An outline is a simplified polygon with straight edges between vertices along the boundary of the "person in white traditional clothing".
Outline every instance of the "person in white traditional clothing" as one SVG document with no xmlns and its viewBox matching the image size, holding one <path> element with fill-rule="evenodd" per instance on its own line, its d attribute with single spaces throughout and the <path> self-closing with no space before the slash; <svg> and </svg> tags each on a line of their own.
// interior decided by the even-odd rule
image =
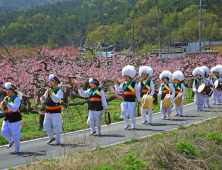
<svg viewBox="0 0 222 170">
<path fill-rule="evenodd" d="M 212 68 L 211 67 L 211 72 L 213 75 L 211 82 L 214 84 L 217 79 L 219 82 L 222 82 L 221 76 L 220 75 L 220 71 L 221 73 L 220 67 L 216 66 Z M 213 102 L 214 106 L 215 104 L 219 104 L 221 100 L 220 95 L 220 91 L 218 89 L 214 89 L 212 97 L 213 98 Z"/>
<path fill-rule="evenodd" d="M 78 91 L 80 95 L 80 96 L 89 98 L 89 114 L 87 122 L 90 126 L 91 131 L 90 135 L 92 135 L 96 134 L 95 123 L 97 127 L 97 136 L 100 136 L 101 134 L 101 122 L 103 111 L 104 108 L 106 112 L 108 110 L 107 103 L 105 95 L 105 93 L 99 86 L 99 82 L 98 80 L 94 78 L 90 78 L 89 81 L 89 82 L 91 89 L 84 91 L 83 90 L 80 86 L 80 84 L 77 85 Z"/>
<path fill-rule="evenodd" d="M 222 80 L 222 65 L 218 65 L 216 66 L 220 68 L 220 76 Z M 222 91 L 219 91 L 220 95 L 220 101 L 222 104 Z"/>
<path fill-rule="evenodd" d="M 118 83 L 117 85 L 118 81 L 114 79 L 115 89 L 118 92 L 122 92 L 123 90 L 123 101 L 120 106 L 121 106 L 121 115 L 120 117 L 124 119 L 125 125 L 126 123 L 125 129 L 127 129 L 130 127 L 130 123 L 128 117 L 129 115 L 132 121 L 132 129 L 135 129 L 136 120 L 135 109 L 135 101 L 136 97 L 139 105 L 140 103 L 140 95 L 138 85 L 132 79 L 135 77 L 136 73 L 134 66 L 128 65 L 122 69 L 122 76 L 123 76 L 125 80 L 126 81 L 119 86 Z"/>
<path fill-rule="evenodd" d="M 40 98 L 41 102 L 42 103 L 46 103 L 46 112 L 44 121 L 43 126 L 43 130 L 46 131 L 46 132 L 49 137 L 49 141 L 46 143 L 48 144 L 53 143 L 51 142 L 55 141 L 55 145 L 60 145 L 60 138 L 62 130 L 62 123 L 61 104 L 61 100 L 63 97 L 63 92 L 58 85 L 60 84 L 60 81 L 58 77 L 52 74 L 49 77 L 50 83 L 49 81 L 50 85 L 51 88 L 46 91 L 44 95 Z M 56 135 L 56 137 L 54 137 L 53 132 L 54 131 Z"/>
<path fill-rule="evenodd" d="M 182 72 L 180 71 L 176 71 L 173 73 L 173 77 L 172 80 L 174 80 L 175 95 L 175 99 L 179 93 L 182 93 L 182 100 L 184 100 L 184 97 L 186 93 L 186 89 L 184 84 L 181 82 L 184 80 L 184 76 Z M 175 111 L 175 116 L 179 116 L 177 115 L 182 116 L 183 114 L 183 104 L 180 106 L 179 106 L 174 103 Z"/>
<path fill-rule="evenodd" d="M 198 89 L 201 84 L 204 83 L 207 85 L 209 83 L 201 76 L 203 76 L 205 72 L 201 67 L 198 67 L 194 69 L 192 75 L 193 73 L 193 77 L 194 75 L 196 79 L 193 81 L 193 85 L 192 87 L 194 94 L 194 102 L 196 105 L 196 110 L 198 111 L 202 111 L 205 100 L 205 96 L 200 93 L 198 93 Z"/>
<path fill-rule="evenodd" d="M 142 96 L 146 94 L 153 96 L 155 91 L 154 83 L 153 82 L 150 78 L 153 74 L 153 69 L 151 67 L 147 66 L 141 66 L 139 70 L 139 74 L 142 78 L 143 80 L 139 82 L 138 87 L 139 90 L 142 94 Z M 143 109 L 145 108 L 141 107 L 141 112 L 143 120 L 143 124 L 147 123 L 146 111 L 147 113 L 148 111 L 148 123 L 151 124 L 152 122 L 153 112 L 152 108 L 148 110 L 149 109 Z"/>
<path fill-rule="evenodd" d="M 22 117 L 19 109 L 21 104 L 21 101 L 16 92 L 17 88 L 15 85 L 9 82 L 8 81 L 5 85 L 7 96 L 4 100 L 3 103 L 7 108 L 6 117 L 3 122 L 2 126 L 1 135 L 5 137 L 9 144 L 8 147 L 9 149 L 14 143 L 15 145 L 15 149 L 14 153 L 18 153 L 20 148 L 21 127 L 21 125 Z M 3 111 L 1 110 L 1 112 L 5 112 Z"/>
<path fill-rule="evenodd" d="M 200 67 L 205 71 L 203 78 L 206 80 L 208 86 L 209 84 L 210 86 L 211 81 L 209 75 L 209 69 L 205 66 Z M 209 97 L 206 97 L 205 95 L 205 99 L 204 103 L 203 108 L 205 108 L 205 103 L 207 103 L 207 105 L 210 109 L 210 106 Z"/>
<path fill-rule="evenodd" d="M 168 113 L 168 117 L 170 120 L 170 116 L 172 112 L 172 106 L 173 98 L 171 97 L 170 96 L 171 100 L 171 104 L 169 108 L 167 108 L 163 106 L 162 105 L 164 99 L 167 94 L 172 94 L 170 95 L 175 96 L 175 89 L 172 83 L 169 82 L 171 81 L 173 76 L 171 72 L 166 70 L 164 71 L 160 74 L 159 79 L 163 82 L 160 87 L 159 90 L 158 96 L 161 96 L 160 113 L 161 112 L 163 117 L 162 118 L 162 119 L 166 119 L 166 113 Z"/>
</svg>

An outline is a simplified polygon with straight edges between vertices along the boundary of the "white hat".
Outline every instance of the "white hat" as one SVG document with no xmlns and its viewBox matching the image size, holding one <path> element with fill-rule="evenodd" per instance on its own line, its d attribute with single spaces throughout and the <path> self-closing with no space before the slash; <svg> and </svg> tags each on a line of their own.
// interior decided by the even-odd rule
<svg viewBox="0 0 222 170">
<path fill-rule="evenodd" d="M 50 80 L 57 82 L 59 85 L 60 83 L 60 79 L 59 81 L 58 77 L 53 74 L 50 74 L 49 79 Z"/>
<path fill-rule="evenodd" d="M 161 81 L 163 77 L 165 77 L 169 78 L 169 81 L 171 81 L 173 77 L 173 74 L 169 71 L 165 70 L 160 74 L 159 78 Z"/>
<path fill-rule="evenodd" d="M 5 84 L 5 88 L 8 89 L 18 90 L 17 89 L 17 88 L 13 83 L 7 82 Z"/>
<path fill-rule="evenodd" d="M 122 70 L 122 76 L 128 76 L 132 78 L 134 78 L 136 74 L 136 70 L 135 70 L 134 66 L 129 65 L 125 66 Z"/>
<path fill-rule="evenodd" d="M 211 73 L 216 72 L 218 72 L 219 75 L 221 72 L 221 70 L 219 66 L 214 66 L 216 67 L 211 68 Z"/>
<path fill-rule="evenodd" d="M 176 79 L 180 81 L 184 80 L 184 76 L 182 72 L 178 70 L 179 71 L 175 71 L 173 74 L 173 76 L 172 80 Z"/>
<path fill-rule="evenodd" d="M 94 78 L 90 78 L 89 81 L 89 83 L 99 84 L 99 81 L 98 80 Z"/>
<path fill-rule="evenodd" d="M 143 73 L 148 74 L 148 75 L 150 78 L 153 74 L 153 69 L 151 67 L 147 66 L 141 66 L 139 70 L 139 74 L 141 77 Z"/>
<path fill-rule="evenodd" d="M 206 74 L 209 74 L 209 69 L 205 66 L 200 67 L 205 71 Z"/>
<path fill-rule="evenodd" d="M 220 68 L 220 73 L 219 73 L 221 76 L 222 72 L 222 65 L 219 65 L 215 66 Z"/>
<path fill-rule="evenodd" d="M 202 76 L 203 76 L 205 72 L 201 67 L 198 67 L 194 69 L 192 73 L 194 77 L 195 76 L 198 74 Z"/>
</svg>

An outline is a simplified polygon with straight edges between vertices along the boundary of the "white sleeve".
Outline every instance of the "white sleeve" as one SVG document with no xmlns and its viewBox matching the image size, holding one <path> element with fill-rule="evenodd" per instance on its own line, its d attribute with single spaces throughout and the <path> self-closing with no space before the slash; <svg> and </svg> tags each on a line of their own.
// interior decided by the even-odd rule
<svg viewBox="0 0 222 170">
<path fill-rule="evenodd" d="M 184 84 L 182 82 L 181 86 L 182 92 L 185 96 L 186 93 L 186 89 Z"/>
<path fill-rule="evenodd" d="M 194 92 L 196 92 L 197 88 L 196 90 L 195 79 L 193 82 L 193 87 L 192 85 L 193 91 Z"/>
<path fill-rule="evenodd" d="M 174 95 L 175 97 L 175 89 L 172 83 L 169 83 L 169 87 L 173 97 Z"/>
<path fill-rule="evenodd" d="M 140 91 L 142 87 L 141 86 L 142 81 L 138 83 L 138 87 L 139 91 Z"/>
<path fill-rule="evenodd" d="M 218 80 L 221 82 L 222 82 L 222 78 L 220 76 Z"/>
<path fill-rule="evenodd" d="M 7 105 L 8 109 L 12 110 L 10 111 L 16 112 L 19 108 L 21 104 L 21 99 L 20 101 L 19 97 L 16 97 L 13 103 L 13 104 L 8 103 Z"/>
<path fill-rule="evenodd" d="M 43 96 L 45 97 L 44 101 L 41 96 L 40 99 L 40 100 L 42 104 L 46 102 L 46 98 L 47 98 L 46 95 L 46 91 L 44 95 Z"/>
<path fill-rule="evenodd" d="M 100 92 L 100 93 L 102 101 L 103 108 L 106 110 L 108 109 L 107 105 L 106 96 L 105 98 L 105 93 L 102 89 Z"/>
<path fill-rule="evenodd" d="M 208 81 L 207 80 L 203 78 L 203 84 L 204 82 L 207 86 L 208 85 Z"/>
<path fill-rule="evenodd" d="M 139 89 L 137 83 L 135 83 L 135 89 L 134 87 L 135 91 L 135 94 L 138 101 L 139 103 L 140 101 L 140 94 Z"/>
<path fill-rule="evenodd" d="M 150 86 L 151 90 L 150 95 L 153 96 L 155 91 L 155 89 L 153 81 L 151 79 Z"/>
<path fill-rule="evenodd" d="M 158 95 L 162 95 L 162 83 L 161 86 L 160 86 Z"/>
<path fill-rule="evenodd" d="M 114 86 L 116 91 L 118 92 L 122 92 L 123 90 L 123 84 L 124 84 L 123 82 L 120 86 L 117 84 Z"/>
<path fill-rule="evenodd" d="M 63 97 L 63 93 L 61 89 L 59 89 L 56 95 L 52 94 L 50 96 L 53 101 L 53 102 L 58 103 Z"/>
<path fill-rule="evenodd" d="M 89 97 L 89 95 L 90 89 L 89 89 L 85 91 L 81 88 L 82 89 L 78 89 L 78 91 L 81 97 Z"/>
</svg>

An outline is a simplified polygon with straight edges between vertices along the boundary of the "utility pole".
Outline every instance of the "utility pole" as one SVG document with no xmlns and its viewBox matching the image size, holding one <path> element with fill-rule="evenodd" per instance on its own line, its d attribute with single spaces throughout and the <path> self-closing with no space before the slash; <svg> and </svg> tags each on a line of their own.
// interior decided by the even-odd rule
<svg viewBox="0 0 222 170">
<path fill-rule="evenodd" d="M 202 20 L 201 22 L 202 18 L 202 7 L 206 7 L 208 5 L 202 5 L 202 1 L 200 0 L 200 5 L 195 5 L 199 7 L 199 23 L 198 21 L 199 29 L 199 53 L 201 56 L 201 36 L 202 26 L 204 23 Z"/>
<path fill-rule="evenodd" d="M 134 30 L 134 24 L 133 26 L 133 48 L 132 48 L 134 57 L 135 59 L 135 43 Z"/>
<path fill-rule="evenodd" d="M 106 46 L 105 35 L 106 33 L 104 25 L 105 25 L 104 20 L 104 16 L 102 16 L 103 30 L 102 29 L 101 33 L 104 34 L 104 40 L 105 46 L 106 58 L 107 56 L 107 51 Z"/>
<path fill-rule="evenodd" d="M 158 30 L 159 44 L 159 58 L 161 54 L 161 47 L 160 34 L 160 18 L 161 20 L 159 9 L 159 5 L 157 0 L 158 12 Z"/>
</svg>

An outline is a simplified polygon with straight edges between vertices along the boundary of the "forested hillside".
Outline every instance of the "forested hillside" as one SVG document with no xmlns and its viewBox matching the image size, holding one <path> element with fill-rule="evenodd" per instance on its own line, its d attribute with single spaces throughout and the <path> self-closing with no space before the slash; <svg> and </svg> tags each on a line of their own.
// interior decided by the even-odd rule
<svg viewBox="0 0 222 170">
<path fill-rule="evenodd" d="M 3 14 L 5 14 L 13 11 L 20 10 L 21 10 L 35 6 L 39 6 L 49 3 L 54 3 L 60 1 L 68 1 L 66 0 L 1 0 L 0 3 L 0 15 Z"/>
<path fill-rule="evenodd" d="M 103 29 L 103 17 L 105 25 L 106 35 L 105 39 L 110 44 L 120 44 L 126 47 L 132 42 L 132 38 L 133 26 L 135 30 L 135 43 L 141 48 L 148 48 L 151 44 L 154 45 L 158 44 L 157 13 L 157 0 L 73 0 L 66 2 L 58 2 L 54 4 L 48 4 L 44 6 L 38 6 L 22 11 L 12 12 L 6 15 L 1 15 L 0 22 L 0 45 L 34 46 L 41 45 L 48 45 L 54 47 L 69 45 L 73 44 L 79 47 L 79 42 L 83 42 L 87 41 L 92 44 L 97 45 L 97 43 L 104 40 L 104 36 L 101 32 Z M 161 44 L 173 41 L 198 41 L 198 24 L 199 16 L 198 9 L 195 5 L 200 2 L 197 0 L 159 0 L 160 13 L 161 19 Z M 205 40 L 221 40 L 222 30 L 222 1 L 214 0 L 202 0 L 203 5 L 209 5 L 204 9 L 202 18 L 204 22 L 202 33 Z"/>
</svg>

